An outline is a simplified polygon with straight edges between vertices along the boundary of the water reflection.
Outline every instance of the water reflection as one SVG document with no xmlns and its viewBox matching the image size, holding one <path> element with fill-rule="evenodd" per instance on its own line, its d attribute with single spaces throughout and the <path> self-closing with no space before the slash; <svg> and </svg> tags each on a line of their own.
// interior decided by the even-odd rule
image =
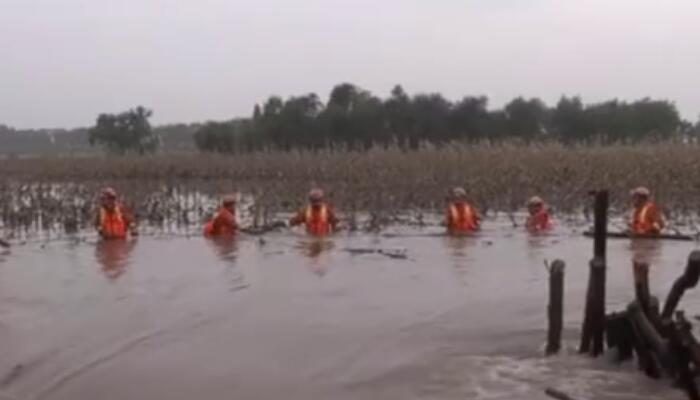
<svg viewBox="0 0 700 400">
<path fill-rule="evenodd" d="M 333 241 L 321 238 L 305 238 L 300 240 L 297 247 L 299 248 L 304 256 L 309 259 L 308 268 L 316 275 L 320 277 L 325 276 L 329 268 L 329 262 L 322 255 L 331 251 L 335 246 Z"/>
<path fill-rule="evenodd" d="M 115 280 L 124 274 L 131 261 L 131 254 L 135 246 L 136 242 L 132 240 L 108 240 L 106 241 L 99 241 L 96 246 L 96 256 L 97 262 L 101 265 L 103 273 L 111 280 Z"/>
<path fill-rule="evenodd" d="M 223 261 L 227 263 L 235 263 L 237 257 L 238 243 L 233 236 L 221 236 L 217 237 L 207 238 L 208 242 L 215 251 L 218 257 Z"/>
<path fill-rule="evenodd" d="M 466 284 L 470 262 L 473 258 L 470 251 L 477 242 L 474 237 L 449 235 L 445 237 L 444 242 L 449 254 L 452 265 L 461 282 Z"/>
<path fill-rule="evenodd" d="M 632 239 L 630 241 L 629 247 L 633 260 L 647 263 L 652 266 L 659 263 L 662 257 L 663 240 Z"/>
<path fill-rule="evenodd" d="M 208 243 L 214 250 L 217 256 L 224 263 L 224 279 L 228 284 L 229 291 L 235 291 L 247 288 L 249 285 L 246 280 L 245 277 L 236 264 L 238 257 L 238 241 L 234 236 L 224 235 L 206 239 Z"/>
</svg>

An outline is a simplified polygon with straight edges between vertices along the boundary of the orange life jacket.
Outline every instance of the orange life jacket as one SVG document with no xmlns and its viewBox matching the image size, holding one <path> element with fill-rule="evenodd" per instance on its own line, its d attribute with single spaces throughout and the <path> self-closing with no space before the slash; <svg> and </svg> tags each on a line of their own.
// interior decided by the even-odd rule
<svg viewBox="0 0 700 400">
<path fill-rule="evenodd" d="M 309 233 L 316 236 L 322 236 L 330 233 L 331 229 L 328 206 L 326 204 L 322 204 L 317 209 L 310 205 L 306 207 L 304 220 L 307 231 Z"/>
<path fill-rule="evenodd" d="M 203 232 L 205 236 L 232 235 L 236 233 L 235 214 L 229 210 L 222 207 L 217 213 L 217 214 L 204 225 Z"/>
<path fill-rule="evenodd" d="M 115 205 L 114 209 L 111 213 L 103 207 L 100 208 L 100 229 L 102 237 L 106 239 L 122 239 L 127 237 L 127 225 L 121 205 Z"/>
<path fill-rule="evenodd" d="M 638 234 L 659 234 L 663 226 L 663 222 L 659 218 L 656 206 L 653 202 L 649 201 L 642 206 L 635 209 L 633 213 L 632 224 L 631 228 L 633 233 Z"/>
<path fill-rule="evenodd" d="M 467 203 L 451 203 L 448 208 L 448 221 L 447 221 L 449 230 L 455 232 L 471 232 L 477 230 L 479 227 L 478 219 L 475 211 L 472 206 Z"/>
<path fill-rule="evenodd" d="M 526 224 L 527 229 L 533 232 L 538 232 L 545 231 L 551 229 L 552 225 L 551 219 L 549 213 L 543 209 L 535 214 L 528 217 Z"/>
</svg>

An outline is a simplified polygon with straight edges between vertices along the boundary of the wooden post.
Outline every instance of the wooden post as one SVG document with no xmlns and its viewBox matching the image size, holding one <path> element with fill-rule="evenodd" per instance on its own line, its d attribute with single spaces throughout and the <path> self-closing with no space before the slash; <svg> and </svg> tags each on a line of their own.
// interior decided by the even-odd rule
<svg viewBox="0 0 700 400">
<path fill-rule="evenodd" d="M 607 217 L 609 205 L 609 195 L 607 190 L 603 190 L 595 192 L 594 217 L 594 257 L 602 259 L 604 263 L 606 259 L 607 224 Z"/>
<path fill-rule="evenodd" d="M 700 278 L 700 250 L 694 250 L 689 256 L 687 265 L 683 275 L 678 278 L 674 283 L 666 299 L 661 316 L 662 319 L 667 319 L 671 318 L 673 313 L 678 305 L 682 296 L 687 289 L 693 288 L 697 285 Z"/>
<path fill-rule="evenodd" d="M 590 271 L 585 314 L 584 319 L 582 339 L 579 348 L 579 352 L 583 353 L 588 352 L 594 357 L 603 353 L 604 347 L 605 319 L 605 274 L 606 268 L 602 259 L 598 258 L 594 258 L 590 263 Z"/>
<path fill-rule="evenodd" d="M 549 323 L 548 334 L 548 340 L 546 350 L 547 355 L 558 353 L 561 347 L 561 335 L 563 324 L 563 303 L 564 281 L 565 263 L 561 260 L 555 260 L 550 267 L 549 286 L 549 292 L 548 319 Z"/>
<path fill-rule="evenodd" d="M 589 352 L 594 357 L 600 355 L 604 350 L 606 283 L 605 284 L 606 266 L 607 215 L 609 204 L 608 192 L 604 190 L 595 192 L 594 219 L 594 257 L 590 263 L 590 271 L 581 341 L 579 349 L 581 353 Z"/>
</svg>

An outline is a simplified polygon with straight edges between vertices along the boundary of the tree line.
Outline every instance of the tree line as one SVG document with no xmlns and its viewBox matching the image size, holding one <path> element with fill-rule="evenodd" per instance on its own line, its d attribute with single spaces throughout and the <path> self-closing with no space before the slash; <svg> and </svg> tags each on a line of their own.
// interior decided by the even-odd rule
<svg viewBox="0 0 700 400">
<path fill-rule="evenodd" d="M 36 148 L 82 151 L 96 145 L 112 153 L 151 153 L 160 149 L 166 151 L 188 150 L 194 147 L 204 152 L 234 153 L 267 149 L 316 149 L 332 147 L 354 149 L 393 145 L 408 149 L 416 148 L 427 142 L 437 144 L 455 141 L 499 141 L 513 138 L 525 142 L 536 140 L 555 140 L 567 143 L 606 143 L 668 138 L 681 135 L 696 138 L 700 135 L 700 121 L 694 125 L 682 119 L 672 102 L 647 98 L 629 102 L 616 99 L 587 105 L 578 97 L 563 97 L 551 108 L 540 99 L 517 97 L 498 109 L 489 108 L 489 99 L 484 96 L 466 96 L 457 101 L 450 101 L 438 93 L 408 94 L 398 84 L 387 98 L 381 98 L 353 84 L 343 83 L 334 87 L 324 103 L 315 93 L 288 97 L 271 96 L 264 103 L 254 105 L 252 116 L 226 121 L 162 126 L 153 128 L 149 122 L 152 111 L 141 106 L 116 114 L 100 114 L 92 128 L 69 131 L 54 130 L 18 132 L 0 124 L 0 146 L 22 154 Z"/>
<path fill-rule="evenodd" d="M 517 97 L 500 109 L 490 109 L 487 96 L 467 96 L 453 103 L 438 93 L 408 95 L 400 85 L 395 87 L 388 98 L 382 99 L 355 85 L 344 83 L 334 87 L 325 103 L 314 93 L 283 99 L 274 95 L 261 105 L 255 105 L 251 118 L 205 123 L 194 135 L 196 147 L 201 151 L 227 153 L 271 148 L 287 150 L 298 148 L 315 149 L 338 146 L 355 149 L 392 144 L 407 148 L 415 148 L 426 142 L 439 144 L 454 141 L 496 141 L 513 138 L 529 141 L 547 138 L 569 143 L 596 141 L 606 143 L 654 138 L 661 139 L 676 135 L 700 132 L 700 121 L 696 127 L 681 118 L 675 105 L 669 101 L 646 98 L 630 102 L 613 100 L 587 105 L 578 97 L 562 97 L 554 107 L 549 107 L 541 99 Z"/>
</svg>

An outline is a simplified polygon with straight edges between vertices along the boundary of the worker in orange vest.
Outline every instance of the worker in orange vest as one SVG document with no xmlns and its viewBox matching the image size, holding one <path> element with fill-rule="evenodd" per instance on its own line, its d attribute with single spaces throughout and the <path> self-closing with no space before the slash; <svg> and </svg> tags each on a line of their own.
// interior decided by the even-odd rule
<svg viewBox="0 0 700 400">
<path fill-rule="evenodd" d="M 544 232 L 552 228 L 552 221 L 544 201 L 539 196 L 534 196 L 529 200 L 527 205 L 529 214 L 525 225 L 528 231 L 532 233 Z"/>
<path fill-rule="evenodd" d="M 632 213 L 632 220 L 630 226 L 630 230 L 632 234 L 641 235 L 652 235 L 659 234 L 665 226 L 664 218 L 659 208 L 651 199 L 651 193 L 649 189 L 645 187 L 639 187 L 634 189 L 631 193 L 634 209 Z"/>
<path fill-rule="evenodd" d="M 476 209 L 466 201 L 466 192 L 462 187 L 457 187 L 452 190 L 446 212 L 446 223 L 449 233 L 454 234 L 459 234 L 472 232 L 480 229 L 480 222 L 481 218 Z"/>
<path fill-rule="evenodd" d="M 130 231 L 134 235 L 138 234 L 132 224 L 132 219 L 127 209 L 117 201 L 117 192 L 112 188 L 109 187 L 102 190 L 100 197 L 100 206 L 95 223 L 99 235 L 104 239 L 125 239 Z"/>
<path fill-rule="evenodd" d="M 203 230 L 205 236 L 217 236 L 234 235 L 238 229 L 238 225 L 236 221 L 236 213 L 235 211 L 236 199 L 235 195 L 227 195 L 222 198 L 221 205 L 215 216 L 206 223 Z"/>
<path fill-rule="evenodd" d="M 332 232 L 337 228 L 338 220 L 330 204 L 326 203 L 324 193 L 320 188 L 314 188 L 308 193 L 309 204 L 300 210 L 290 221 L 290 226 L 295 226 L 304 224 L 308 233 L 315 236 L 323 236 Z"/>
</svg>

